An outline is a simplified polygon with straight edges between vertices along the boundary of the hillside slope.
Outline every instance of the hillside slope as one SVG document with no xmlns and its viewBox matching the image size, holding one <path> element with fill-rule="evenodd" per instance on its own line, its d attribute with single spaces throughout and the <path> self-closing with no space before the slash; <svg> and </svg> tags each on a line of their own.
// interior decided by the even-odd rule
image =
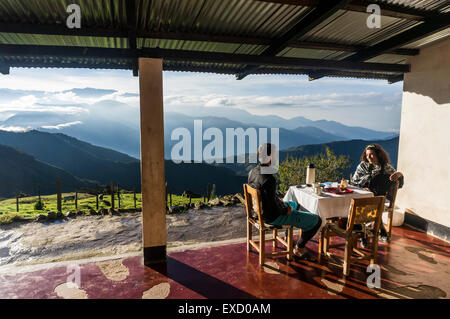
<svg viewBox="0 0 450 319">
<path fill-rule="evenodd" d="M 37 160 L 33 157 L 27 154 L 20 152 L 9 146 L 0 145 L 0 197 L 6 198 L 15 196 L 17 192 L 23 192 L 29 194 L 36 194 L 38 185 L 40 185 L 40 190 L 42 194 L 49 194 L 56 193 L 57 189 L 57 178 L 60 177 L 63 193 L 84 187 L 91 186 L 88 182 L 83 181 L 59 168 L 47 164 Z"/>
</svg>

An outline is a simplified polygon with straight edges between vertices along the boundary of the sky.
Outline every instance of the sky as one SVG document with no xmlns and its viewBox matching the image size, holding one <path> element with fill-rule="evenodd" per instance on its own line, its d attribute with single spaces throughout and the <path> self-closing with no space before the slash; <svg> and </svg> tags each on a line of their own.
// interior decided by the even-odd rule
<svg viewBox="0 0 450 319">
<path fill-rule="evenodd" d="M 201 106 L 209 108 L 213 117 L 215 107 L 225 107 L 243 109 L 255 115 L 276 115 L 287 119 L 300 116 L 313 120 L 327 119 L 337 121 L 350 126 L 359 126 L 381 131 L 398 132 L 400 127 L 401 102 L 403 81 L 390 85 L 384 80 L 375 80 L 324 78 L 309 82 L 306 76 L 290 75 L 251 75 L 242 80 L 236 80 L 234 76 L 228 75 L 182 72 L 163 72 L 164 107 L 166 111 L 184 111 L 191 106 Z M 139 106 L 139 83 L 137 77 L 133 77 L 131 71 L 111 70 L 12 68 L 9 75 L 0 75 L 0 121 L 20 112 L 46 112 L 67 115 L 67 120 L 63 125 L 77 122 L 70 120 L 71 114 L 85 112 L 89 106 L 107 100 L 126 104 L 137 110 Z M 75 88 L 90 88 L 108 90 L 94 96 L 74 94 Z M 111 111 L 110 116 L 123 116 L 123 111 Z"/>
</svg>

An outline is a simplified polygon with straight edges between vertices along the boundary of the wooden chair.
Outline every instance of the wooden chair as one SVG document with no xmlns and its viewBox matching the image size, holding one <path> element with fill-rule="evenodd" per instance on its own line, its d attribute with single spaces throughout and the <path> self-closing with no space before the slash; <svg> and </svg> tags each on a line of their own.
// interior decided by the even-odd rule
<svg viewBox="0 0 450 319">
<path fill-rule="evenodd" d="M 384 212 L 388 214 L 387 221 L 386 230 L 390 239 L 391 236 L 393 215 L 395 208 L 395 202 L 399 185 L 399 181 L 397 180 L 394 184 L 393 182 L 386 195 L 386 199 L 389 200 L 389 205 L 384 207 Z"/>
<path fill-rule="evenodd" d="M 348 276 L 350 264 L 356 260 L 370 260 L 370 264 L 375 264 L 377 259 L 378 241 L 378 236 L 371 236 L 373 241 L 369 253 L 365 253 L 357 249 L 357 243 L 358 239 L 363 237 L 365 233 L 353 229 L 355 224 L 364 225 L 374 222 L 373 234 L 378 234 L 380 228 L 382 213 L 384 209 L 385 199 L 384 195 L 376 197 L 352 199 L 346 229 L 340 228 L 337 222 L 329 222 L 323 227 L 319 243 L 319 256 L 318 260 L 320 264 L 323 253 L 328 257 L 330 257 L 329 248 L 345 246 L 343 270 L 344 276 Z M 330 238 L 335 236 L 345 238 L 345 243 L 340 244 L 330 245 Z M 352 257 L 355 252 L 359 257 Z"/>
<path fill-rule="evenodd" d="M 252 246 L 259 252 L 259 264 L 263 265 L 266 257 L 271 257 L 286 256 L 288 260 L 292 260 L 293 254 L 293 226 L 284 226 L 282 227 L 265 224 L 262 218 L 263 213 L 261 197 L 260 191 L 244 183 L 245 204 L 247 216 L 247 250 L 250 251 Z M 259 230 L 259 242 L 252 241 L 252 225 Z M 288 232 L 286 240 L 278 236 L 278 229 L 282 228 L 288 230 Z M 265 242 L 273 242 L 273 249 L 271 253 L 266 253 L 265 248 Z M 265 237 L 266 231 L 272 231 L 273 235 L 273 239 L 266 239 Z M 286 250 L 280 251 L 276 251 L 277 245 L 279 241 Z"/>
</svg>

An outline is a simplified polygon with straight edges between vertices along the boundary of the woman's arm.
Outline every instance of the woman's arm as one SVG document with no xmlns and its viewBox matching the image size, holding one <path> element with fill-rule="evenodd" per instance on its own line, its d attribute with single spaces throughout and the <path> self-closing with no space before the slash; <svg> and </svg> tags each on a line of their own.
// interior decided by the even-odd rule
<svg viewBox="0 0 450 319">
<path fill-rule="evenodd" d="M 387 164 L 385 168 L 385 173 L 390 174 L 390 175 L 389 179 L 392 181 L 399 181 L 399 188 L 401 188 L 403 186 L 404 182 L 404 177 L 402 173 L 401 172 L 397 172 L 390 164 Z"/>
</svg>

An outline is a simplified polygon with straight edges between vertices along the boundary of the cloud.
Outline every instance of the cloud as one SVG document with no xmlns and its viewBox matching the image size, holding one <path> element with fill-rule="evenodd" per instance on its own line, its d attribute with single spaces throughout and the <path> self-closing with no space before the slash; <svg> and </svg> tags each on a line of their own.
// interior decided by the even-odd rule
<svg viewBox="0 0 450 319">
<path fill-rule="evenodd" d="M 70 127 L 70 126 L 82 124 L 82 122 L 80 121 L 73 121 L 75 122 L 64 123 L 56 125 L 50 126 L 41 126 L 41 128 L 48 129 L 53 129 L 60 130 L 61 128 Z"/>
<path fill-rule="evenodd" d="M 33 128 L 28 127 L 12 126 L 4 126 L 0 125 L 0 130 L 5 131 L 14 132 L 18 133 L 19 132 L 26 132 L 31 130 Z"/>
<path fill-rule="evenodd" d="M 325 119 L 363 126 L 375 126 L 384 125 L 383 129 L 396 128 L 399 122 L 402 94 L 402 84 L 387 85 L 386 81 L 354 79 L 326 78 L 316 81 L 308 81 L 307 76 L 281 75 L 251 75 L 239 81 L 232 76 L 183 72 L 164 72 L 164 105 L 166 111 L 188 110 L 197 107 L 204 107 L 211 110 L 210 114 L 214 116 L 214 109 L 219 107 L 245 110 L 255 115 L 276 115 L 286 118 L 304 116 L 313 119 Z M 130 71 L 68 69 L 29 69 L 13 68 L 10 75 L 0 77 L 0 122 L 12 114 L 20 115 L 21 112 L 49 112 L 64 116 L 78 114 L 91 116 L 95 114 L 124 119 L 129 117 L 126 112 L 132 113 L 128 105 L 138 111 L 139 105 L 139 79 L 132 76 Z M 42 123 L 41 125 L 53 126 L 83 119 L 81 117 Z M 376 122 L 372 120 L 375 114 L 381 120 Z M 113 101 L 124 104 L 115 108 Z M 389 124 L 378 124 L 390 120 Z"/>
<path fill-rule="evenodd" d="M 256 95 L 242 96 L 220 95 L 190 96 L 174 95 L 176 96 L 166 96 L 164 102 L 167 107 L 188 106 L 221 107 L 225 106 L 246 109 L 259 109 L 264 108 L 269 109 L 292 108 L 316 108 L 327 109 L 339 107 L 380 107 L 386 104 L 392 105 L 396 102 L 400 103 L 395 95 L 387 95 L 377 92 L 368 92 L 366 93 L 344 94 L 330 93 L 332 94 L 310 94 L 291 96 L 260 96 Z"/>
</svg>

